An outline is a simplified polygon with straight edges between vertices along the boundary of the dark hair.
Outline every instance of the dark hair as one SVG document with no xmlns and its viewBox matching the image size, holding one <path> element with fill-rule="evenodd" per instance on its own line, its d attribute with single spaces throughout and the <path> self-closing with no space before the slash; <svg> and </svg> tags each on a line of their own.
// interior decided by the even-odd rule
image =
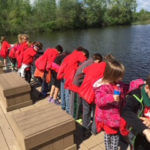
<svg viewBox="0 0 150 150">
<path fill-rule="evenodd" d="M 84 51 L 82 50 L 86 49 L 81 46 L 80 46 L 75 50 L 80 51 Z"/>
<path fill-rule="evenodd" d="M 146 80 L 146 83 L 150 89 L 150 75 L 149 75 Z"/>
<path fill-rule="evenodd" d="M 104 61 L 109 61 L 110 62 L 115 60 L 115 57 L 111 54 L 107 54 L 109 55 L 106 55 L 104 59 L 106 60 Z"/>
<path fill-rule="evenodd" d="M 34 42 L 34 45 L 38 47 L 40 51 L 43 47 L 43 44 L 40 42 Z"/>
<path fill-rule="evenodd" d="M 81 52 L 85 53 L 86 58 L 89 58 L 89 51 L 86 49 L 80 46 L 81 47 L 79 47 L 75 50 L 79 51 L 83 51 Z"/>
<path fill-rule="evenodd" d="M 99 53 L 95 53 L 93 56 L 93 60 L 96 61 L 94 60 L 99 60 L 100 63 L 103 59 L 102 55 Z"/>
<path fill-rule="evenodd" d="M 63 52 L 63 47 L 61 45 L 57 45 L 55 48 L 61 53 Z"/>
<path fill-rule="evenodd" d="M 87 49 L 83 49 L 82 52 L 85 53 L 86 58 L 89 58 L 89 51 Z"/>
<path fill-rule="evenodd" d="M 123 78 L 125 72 L 125 68 L 124 65 L 116 60 L 112 60 L 114 61 L 110 61 L 106 62 L 106 68 L 104 74 L 103 80 L 106 80 L 110 82 L 114 82 L 119 78 Z"/>
</svg>

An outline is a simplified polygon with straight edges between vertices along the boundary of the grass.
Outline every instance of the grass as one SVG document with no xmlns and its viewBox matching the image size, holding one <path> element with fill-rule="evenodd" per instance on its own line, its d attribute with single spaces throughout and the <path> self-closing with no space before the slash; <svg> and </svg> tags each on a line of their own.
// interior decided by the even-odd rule
<svg viewBox="0 0 150 150">
<path fill-rule="evenodd" d="M 140 25 L 143 24 L 141 25 L 150 24 L 150 19 L 146 20 L 140 21 L 138 21 L 131 23 L 134 25 Z"/>
</svg>

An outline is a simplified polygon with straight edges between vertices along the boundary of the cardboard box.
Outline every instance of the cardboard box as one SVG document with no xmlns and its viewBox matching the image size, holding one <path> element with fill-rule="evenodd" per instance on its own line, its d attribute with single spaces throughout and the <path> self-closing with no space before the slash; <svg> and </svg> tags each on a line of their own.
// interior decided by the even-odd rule
<svg viewBox="0 0 150 150">
<path fill-rule="evenodd" d="M 52 150 L 64 150 L 74 145 L 74 138 L 73 133 L 75 130 L 75 122 L 73 118 L 60 108 L 60 107 L 50 103 L 51 104 L 47 104 L 36 107 L 31 108 L 31 109 L 20 112 L 13 114 L 11 114 L 11 123 L 18 142 L 21 148 L 21 150 Z"/>
</svg>

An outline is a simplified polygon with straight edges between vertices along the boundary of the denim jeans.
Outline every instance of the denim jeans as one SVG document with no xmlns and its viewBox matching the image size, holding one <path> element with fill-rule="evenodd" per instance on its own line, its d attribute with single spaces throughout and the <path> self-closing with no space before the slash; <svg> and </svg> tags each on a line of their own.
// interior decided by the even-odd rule
<svg viewBox="0 0 150 150">
<path fill-rule="evenodd" d="M 61 95 L 61 106 L 63 110 L 67 110 L 65 111 L 70 114 L 70 91 L 69 90 L 64 88 L 65 81 L 63 79 L 61 82 L 61 89 L 60 87 Z"/>
<path fill-rule="evenodd" d="M 48 83 L 46 81 L 46 73 L 44 73 L 44 77 L 42 81 L 42 83 L 41 92 L 43 96 L 46 96 L 48 91 Z"/>
<path fill-rule="evenodd" d="M 83 109 L 83 126 L 88 129 L 92 129 L 91 130 L 95 135 L 97 132 L 95 120 L 95 104 L 89 104 L 85 101 L 87 100 L 82 99 Z M 92 123 L 91 125 L 91 114 L 93 118 Z"/>
<path fill-rule="evenodd" d="M 82 100 L 77 93 L 76 93 L 72 91 L 70 93 L 70 112 L 72 116 L 72 118 L 73 116 L 75 120 L 76 118 L 76 120 L 82 117 Z"/>
</svg>

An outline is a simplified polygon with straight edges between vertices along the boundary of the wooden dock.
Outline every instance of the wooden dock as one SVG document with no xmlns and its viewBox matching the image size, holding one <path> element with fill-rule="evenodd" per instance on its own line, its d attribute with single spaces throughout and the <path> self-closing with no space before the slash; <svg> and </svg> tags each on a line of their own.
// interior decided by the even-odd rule
<svg viewBox="0 0 150 150">
<path fill-rule="evenodd" d="M 40 101 L 30 106 L 29 106 L 22 108 L 9 112 L 4 112 L 0 104 L 0 150 L 21 150 L 18 144 L 14 133 L 12 129 L 8 118 L 10 114 L 12 114 L 26 110 L 31 109 L 34 107 L 38 107 L 39 105 L 43 105 L 48 104 L 48 102 L 47 98 L 45 99 Z M 75 138 L 77 142 L 78 140 L 78 149 L 81 150 L 104 150 L 103 134 L 101 133 L 102 134 L 92 135 L 87 139 L 85 140 L 81 139 L 84 137 L 81 137 L 78 135 L 77 134 Z M 81 133 L 80 129 L 78 128 L 76 129 L 78 130 L 77 132 Z M 62 150 L 61 147 L 57 150 Z M 51 148 L 50 150 L 52 150 Z"/>
</svg>

